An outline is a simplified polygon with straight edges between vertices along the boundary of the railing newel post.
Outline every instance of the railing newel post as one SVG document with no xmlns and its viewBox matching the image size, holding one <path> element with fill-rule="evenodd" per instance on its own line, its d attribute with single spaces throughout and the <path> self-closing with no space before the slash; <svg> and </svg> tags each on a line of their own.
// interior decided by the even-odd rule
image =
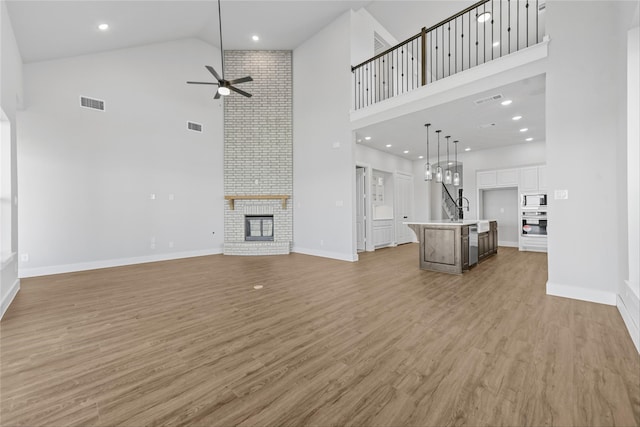
<svg viewBox="0 0 640 427">
<path fill-rule="evenodd" d="M 422 66 L 421 76 L 422 86 L 426 85 L 426 33 L 427 35 L 426 27 L 422 27 L 421 34 L 421 68 Z"/>
</svg>

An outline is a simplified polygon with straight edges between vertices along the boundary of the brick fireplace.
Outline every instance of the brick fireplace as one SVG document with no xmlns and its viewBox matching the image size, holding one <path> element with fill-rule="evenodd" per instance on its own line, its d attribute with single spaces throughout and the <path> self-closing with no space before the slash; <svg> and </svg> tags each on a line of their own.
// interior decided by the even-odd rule
<svg viewBox="0 0 640 427">
<path fill-rule="evenodd" d="M 293 234 L 293 212 L 291 198 L 293 188 L 292 91 L 292 51 L 225 51 L 225 77 L 230 79 L 251 75 L 255 81 L 242 84 L 242 89 L 252 94 L 251 99 L 235 94 L 224 97 L 224 180 L 225 196 L 228 200 L 225 204 L 225 232 L 224 255 L 271 255 L 286 254 L 290 252 Z M 246 240 L 245 220 L 249 216 L 273 216 L 273 241 L 264 239 Z"/>
</svg>

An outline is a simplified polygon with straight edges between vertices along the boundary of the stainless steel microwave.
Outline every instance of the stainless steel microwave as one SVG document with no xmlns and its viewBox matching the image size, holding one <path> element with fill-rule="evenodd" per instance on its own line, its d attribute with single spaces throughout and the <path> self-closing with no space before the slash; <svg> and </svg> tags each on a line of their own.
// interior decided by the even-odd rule
<svg viewBox="0 0 640 427">
<path fill-rule="evenodd" d="M 521 194 L 521 206 L 524 208 L 535 208 L 547 205 L 547 194 Z"/>
</svg>

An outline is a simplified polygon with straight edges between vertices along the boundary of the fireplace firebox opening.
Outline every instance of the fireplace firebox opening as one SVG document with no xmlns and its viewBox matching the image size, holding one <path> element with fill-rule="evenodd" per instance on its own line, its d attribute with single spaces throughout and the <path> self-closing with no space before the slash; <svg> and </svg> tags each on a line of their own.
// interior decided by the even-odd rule
<svg viewBox="0 0 640 427">
<path fill-rule="evenodd" d="M 245 215 L 245 241 L 274 241 L 274 219 L 273 215 Z"/>
</svg>

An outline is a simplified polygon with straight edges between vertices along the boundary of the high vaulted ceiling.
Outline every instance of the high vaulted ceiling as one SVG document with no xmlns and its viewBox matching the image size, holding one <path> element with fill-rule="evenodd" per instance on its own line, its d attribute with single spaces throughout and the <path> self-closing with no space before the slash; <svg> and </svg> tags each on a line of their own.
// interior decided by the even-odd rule
<svg viewBox="0 0 640 427">
<path fill-rule="evenodd" d="M 219 46 L 217 0 L 64 0 L 6 0 L 17 42 L 25 63 L 75 56 L 191 37 Z M 476 2 L 465 0 L 386 0 L 352 1 L 330 0 L 221 0 L 224 49 L 272 50 L 294 49 L 349 9 L 357 10 L 363 7 L 398 40 L 403 40 L 419 32 L 421 28 L 433 25 Z M 474 106 L 473 100 L 483 95 L 468 97 L 436 108 L 375 125 L 357 132 L 363 144 L 412 160 L 425 153 L 423 125 L 424 117 L 430 117 L 433 124 L 475 150 L 522 143 L 526 136 L 533 137 L 535 141 L 544 140 L 544 76 L 492 91 L 514 99 L 514 104 L 510 109 L 498 108 L 494 105 Z M 510 113 L 523 115 L 524 119 L 518 123 L 510 121 Z M 516 127 L 525 124 L 530 129 L 527 135 L 521 135 Z M 109 23 L 110 29 L 103 33 L 96 27 L 101 23 Z M 373 136 L 372 141 L 364 141 L 364 136 Z M 253 35 L 261 36 L 258 42 L 252 40 Z M 492 123 L 497 126 L 480 127 Z"/>
<path fill-rule="evenodd" d="M 100 1 L 88 0 L 6 0 L 21 54 L 25 63 L 124 48 L 194 36 L 219 47 L 217 2 L 213 0 L 104 0 Z M 473 3 L 468 0 L 424 1 L 372 0 L 349 1 L 339 0 L 286 0 L 282 1 L 258 0 L 221 0 L 224 49 L 293 49 L 348 10 L 365 7 L 399 41 L 419 32 L 421 26 L 430 26 Z M 96 26 L 101 23 L 107 23 L 111 26 L 108 32 L 100 32 Z M 255 33 L 262 39 L 256 43 L 251 38 Z"/>
</svg>

